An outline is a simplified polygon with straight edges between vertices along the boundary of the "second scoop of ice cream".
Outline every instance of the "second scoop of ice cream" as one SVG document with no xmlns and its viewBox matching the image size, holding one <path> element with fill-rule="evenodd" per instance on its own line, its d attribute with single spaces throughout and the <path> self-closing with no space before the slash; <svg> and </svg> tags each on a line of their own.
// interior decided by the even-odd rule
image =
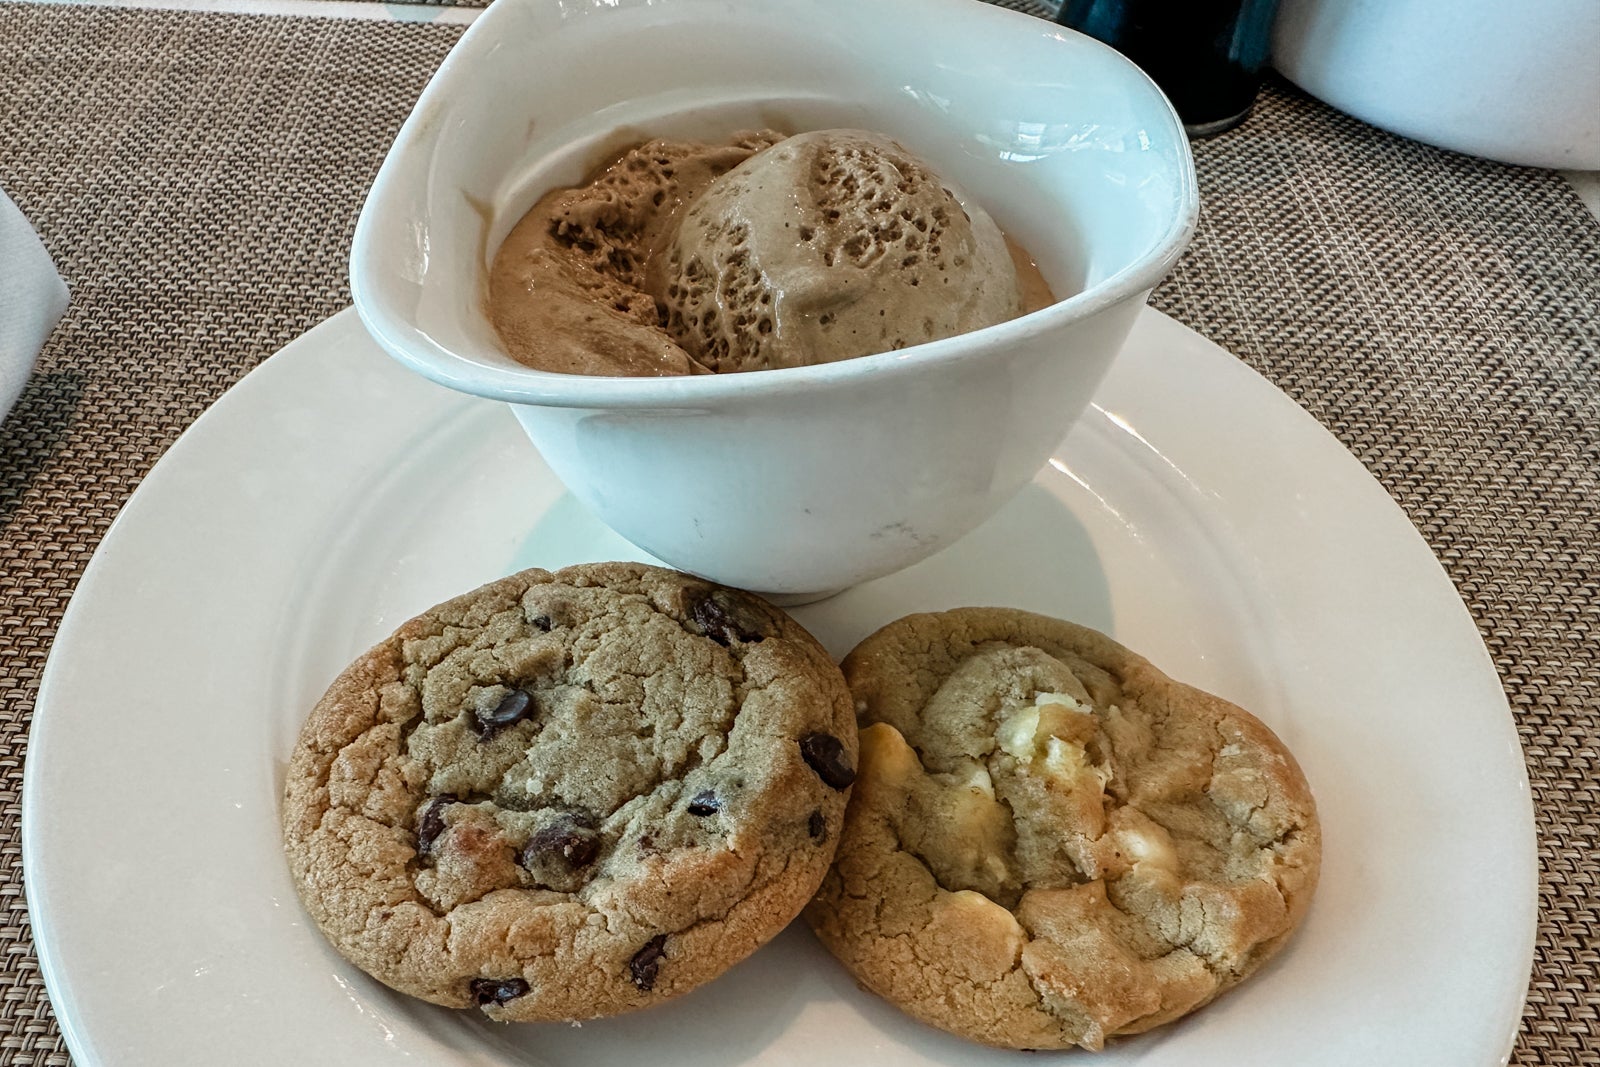
<svg viewBox="0 0 1600 1067">
<path fill-rule="evenodd" d="M 666 332 L 697 361 L 716 371 L 758 370 L 823 363 L 899 349 L 985 327 L 1016 317 L 1023 310 L 1016 272 L 1002 232 L 982 208 L 956 192 L 891 139 L 862 130 L 827 130 L 793 136 L 761 151 L 714 181 L 686 213 L 646 282 L 663 311 Z"/>
</svg>

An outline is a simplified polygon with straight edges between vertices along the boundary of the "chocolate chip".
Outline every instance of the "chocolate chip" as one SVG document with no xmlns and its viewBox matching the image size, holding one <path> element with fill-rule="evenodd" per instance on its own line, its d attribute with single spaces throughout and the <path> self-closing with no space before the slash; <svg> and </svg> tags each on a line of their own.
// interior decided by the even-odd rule
<svg viewBox="0 0 1600 1067">
<path fill-rule="evenodd" d="M 503 1005 L 528 993 L 530 988 L 529 983 L 521 978 L 492 979 L 488 978 L 471 979 L 469 986 L 470 994 L 476 1006 Z"/>
<path fill-rule="evenodd" d="M 705 635 L 725 647 L 730 647 L 735 642 L 752 643 L 762 641 L 766 635 L 767 621 L 755 605 L 729 590 L 709 589 L 690 604 L 689 615 Z"/>
<path fill-rule="evenodd" d="M 541 631 L 548 632 L 552 629 L 553 622 L 551 618 L 548 614 L 542 614 L 529 619 L 530 624 Z"/>
<path fill-rule="evenodd" d="M 661 961 L 665 955 L 666 935 L 662 934 L 651 938 L 630 960 L 629 968 L 632 981 L 639 990 L 647 992 L 651 990 L 657 977 Z"/>
<path fill-rule="evenodd" d="M 530 693 L 520 690 L 513 690 L 491 709 L 487 711 L 480 709 L 475 710 L 472 722 L 475 731 L 480 740 L 488 740 L 509 726 L 527 717 L 533 711 L 534 703 Z"/>
<path fill-rule="evenodd" d="M 806 735 L 799 742 L 802 755 L 806 763 L 814 770 L 824 783 L 836 790 L 843 790 L 852 784 L 856 773 L 847 760 L 843 744 L 839 739 L 829 734 L 819 732 Z"/>
<path fill-rule="evenodd" d="M 720 811 L 722 806 L 720 800 L 712 790 L 703 790 L 691 799 L 687 808 L 689 814 L 697 816 L 706 816 L 714 814 Z"/>
<path fill-rule="evenodd" d="M 420 856 L 426 857 L 431 855 L 435 843 L 446 828 L 442 812 L 446 806 L 458 802 L 456 795 L 446 793 L 434 797 L 424 809 L 419 821 L 417 833 L 417 851 Z"/>
<path fill-rule="evenodd" d="M 820 810 L 814 810 L 809 817 L 807 826 L 809 835 L 815 840 L 820 842 L 824 839 L 826 832 L 826 826 L 824 817 Z"/>
<path fill-rule="evenodd" d="M 523 867 L 533 870 L 543 861 L 558 858 L 571 868 L 586 867 L 597 858 L 600 848 L 599 836 L 590 828 L 579 825 L 575 819 L 563 818 L 540 829 L 532 835 L 519 854 L 519 861 Z"/>
</svg>

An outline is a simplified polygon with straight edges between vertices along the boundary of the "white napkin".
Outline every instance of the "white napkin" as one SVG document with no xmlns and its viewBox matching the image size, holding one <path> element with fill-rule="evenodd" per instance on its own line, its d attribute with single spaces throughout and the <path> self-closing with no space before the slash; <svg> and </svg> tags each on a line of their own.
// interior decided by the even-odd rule
<svg viewBox="0 0 1600 1067">
<path fill-rule="evenodd" d="M 68 304 L 69 293 L 40 240 L 25 217 L 4 192 L 0 190 L 0 422 L 6 417 L 30 374 L 39 351 Z"/>
</svg>

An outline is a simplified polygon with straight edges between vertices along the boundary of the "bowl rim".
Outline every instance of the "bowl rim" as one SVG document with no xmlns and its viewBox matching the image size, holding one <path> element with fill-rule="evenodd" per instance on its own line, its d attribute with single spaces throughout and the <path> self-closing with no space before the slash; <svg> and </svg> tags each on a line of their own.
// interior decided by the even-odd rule
<svg viewBox="0 0 1600 1067">
<path fill-rule="evenodd" d="M 1000 21 L 1061 41 L 1063 45 L 1097 51 L 1145 86 L 1170 125 L 1177 151 L 1177 197 L 1168 229 L 1144 254 L 1094 285 L 1044 308 L 992 326 L 897 350 L 817 365 L 746 372 L 643 377 L 569 374 L 518 366 L 488 366 L 451 350 L 395 309 L 385 293 L 384 268 L 372 250 L 383 206 L 403 178 L 397 173 L 406 157 L 426 150 L 437 126 L 439 84 L 458 79 L 457 68 L 477 60 L 479 51 L 495 47 L 494 35 L 514 7 L 529 8 L 552 0 L 497 0 L 468 28 L 425 87 L 387 153 L 359 213 L 349 260 L 349 281 L 355 307 L 366 329 L 395 360 L 438 384 L 484 398 L 537 406 L 583 408 L 700 407 L 741 400 L 856 388 L 865 380 L 889 379 L 986 358 L 994 347 L 1022 346 L 1129 299 L 1141 298 L 1168 273 L 1193 236 L 1198 221 L 1199 195 L 1192 151 L 1182 121 L 1161 89 L 1138 66 L 1102 41 L 1035 16 L 975 0 L 916 0 L 920 17 L 930 17 L 929 7 L 944 7 L 946 17 Z M 847 18 L 859 0 L 810 0 L 815 5 L 836 8 Z M 904 0 L 876 0 L 883 6 Z"/>
</svg>

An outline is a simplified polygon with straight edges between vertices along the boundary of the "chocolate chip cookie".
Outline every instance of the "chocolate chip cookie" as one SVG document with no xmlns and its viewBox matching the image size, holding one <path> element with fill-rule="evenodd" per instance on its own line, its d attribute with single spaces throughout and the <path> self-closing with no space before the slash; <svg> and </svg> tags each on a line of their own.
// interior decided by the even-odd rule
<svg viewBox="0 0 1600 1067">
<path fill-rule="evenodd" d="M 860 769 L 834 866 L 805 915 L 822 940 L 864 985 L 926 1022 L 985 1044 L 1016 1048 L 1100 1048 L 1110 1036 L 1141 1032 L 1195 1010 L 1260 967 L 1289 937 L 1308 907 L 1320 869 L 1320 831 L 1312 796 L 1295 760 L 1271 730 L 1239 707 L 1166 677 L 1146 660 L 1093 630 L 1019 610 L 970 608 L 902 618 L 867 638 L 843 662 L 862 728 Z"/>
<path fill-rule="evenodd" d="M 848 691 L 831 658 L 794 620 L 757 598 L 662 569 L 630 564 L 598 564 L 515 574 L 434 608 L 408 623 L 341 673 L 307 720 L 288 769 L 284 813 L 285 849 L 304 905 L 324 934 L 351 962 L 396 989 L 438 1004 L 479 1009 L 495 1020 L 572 1020 L 659 1004 L 717 976 L 781 930 L 813 895 L 832 858 L 855 769 L 856 734 Z"/>
</svg>

